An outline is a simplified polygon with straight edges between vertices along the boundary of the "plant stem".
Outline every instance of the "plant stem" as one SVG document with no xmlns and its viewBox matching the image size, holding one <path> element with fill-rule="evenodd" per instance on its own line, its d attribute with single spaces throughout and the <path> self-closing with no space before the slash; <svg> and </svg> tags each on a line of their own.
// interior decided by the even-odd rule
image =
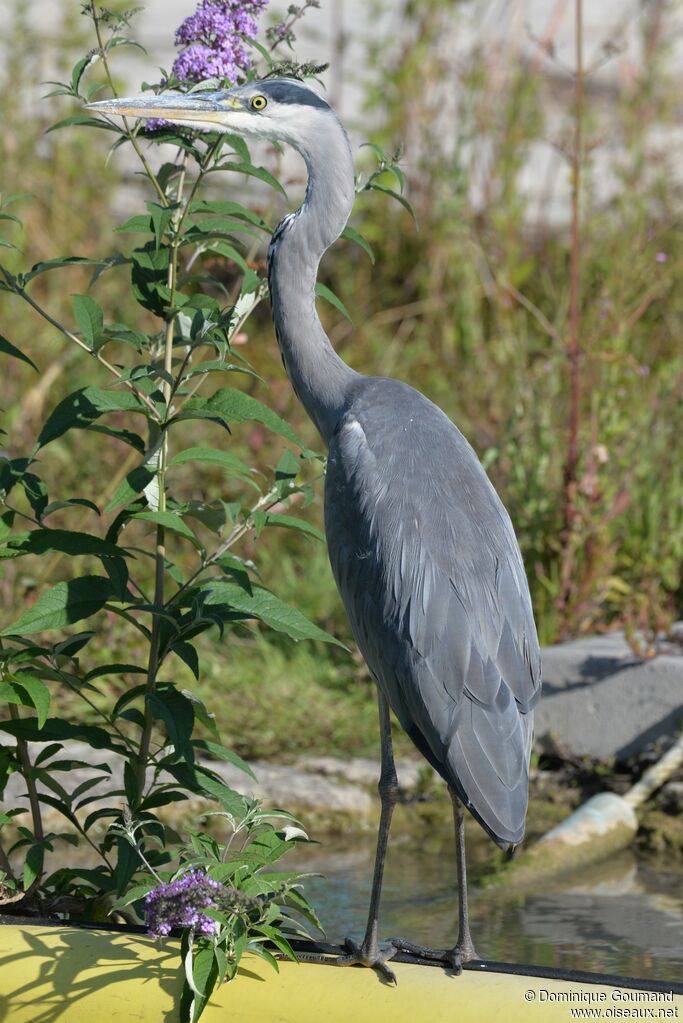
<svg viewBox="0 0 683 1023">
<path fill-rule="evenodd" d="M 173 340 L 175 325 L 174 311 L 180 240 L 180 227 L 184 218 L 184 211 L 177 211 L 171 222 L 173 237 L 169 250 L 169 262 L 167 282 L 169 291 L 169 304 L 164 341 L 164 378 L 162 382 L 162 391 L 166 404 L 166 421 L 170 417 L 173 386 L 171 381 L 173 365 Z M 147 764 L 149 759 L 153 722 L 152 712 L 148 698 L 155 689 L 160 661 L 160 640 L 161 618 L 155 614 L 152 621 L 148 666 L 145 693 L 144 721 L 136 765 L 137 792 L 142 795 L 145 785 Z M 158 609 L 164 605 L 165 548 L 165 528 L 159 524 L 156 529 L 154 603 Z M 161 440 L 157 478 L 158 482 L 158 512 L 166 511 L 166 475 L 168 460 L 168 431 L 164 430 Z M 182 199 L 186 174 L 187 154 L 183 154 L 181 171 L 177 189 L 177 202 Z M 150 436 L 150 449 L 156 438 Z"/>
<path fill-rule="evenodd" d="M 563 544 L 561 567 L 561 584 L 557 607 L 561 610 L 566 609 L 571 592 L 574 557 L 574 534 L 577 515 L 576 498 L 579 456 L 580 410 L 582 393 L 581 380 L 581 241 L 580 202 L 583 149 L 582 127 L 584 98 L 583 36 L 583 13 L 582 0 L 575 0 L 575 53 L 576 57 L 574 133 L 571 160 L 572 179 L 571 202 L 570 296 L 566 351 L 569 367 L 569 415 L 567 449 L 564 473 Z"/>
<path fill-rule="evenodd" d="M 22 767 L 23 776 L 26 784 L 33 823 L 33 830 L 36 840 L 40 842 L 44 839 L 44 831 L 39 797 L 32 772 L 34 767 L 31 762 L 27 744 L 25 740 L 17 737 L 16 741 L 17 751 Z M 16 722 L 20 721 L 20 715 L 15 705 L 9 703 L 9 710 L 11 719 Z"/>
<path fill-rule="evenodd" d="M 0 868 L 10 880 L 15 881 L 16 879 L 6 852 L 2 845 L 0 843 Z"/>
<path fill-rule="evenodd" d="M 263 495 L 250 510 L 244 521 L 232 529 L 230 533 L 211 555 L 204 559 L 201 565 L 173 595 L 172 602 L 176 602 L 179 596 L 187 590 L 203 571 L 214 563 L 235 543 L 255 527 L 251 517 L 259 511 L 267 511 L 276 505 L 282 502 L 283 498 L 277 494 L 277 487 L 272 487 L 267 493 Z M 309 482 L 313 482 L 322 477 L 317 477 Z"/>
<path fill-rule="evenodd" d="M 45 310 L 22 288 L 15 288 L 11 290 L 25 301 L 48 322 L 70 340 L 96 359 L 101 365 L 126 386 L 156 415 L 156 409 L 153 402 L 132 381 L 122 379 L 123 374 L 99 353 L 94 351 L 75 334 L 55 319 Z"/>
<path fill-rule="evenodd" d="M 156 176 L 153 172 L 137 141 L 136 134 L 130 129 L 128 119 L 124 116 L 122 120 L 126 134 L 147 175 L 156 191 L 162 205 L 168 207 L 169 201 Z M 102 38 L 99 19 L 97 15 L 96 5 L 93 1 L 91 10 L 99 51 L 109 86 L 114 97 L 118 97 L 118 93 L 114 84 Z"/>
</svg>

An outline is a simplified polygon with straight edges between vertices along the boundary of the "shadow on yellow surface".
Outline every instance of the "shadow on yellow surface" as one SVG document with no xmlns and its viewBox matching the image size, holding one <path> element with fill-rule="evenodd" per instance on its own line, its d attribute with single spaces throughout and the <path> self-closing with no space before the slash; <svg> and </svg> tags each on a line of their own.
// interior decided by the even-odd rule
<svg viewBox="0 0 683 1023">
<path fill-rule="evenodd" d="M 678 993 L 667 992 L 665 984 L 630 990 L 588 980 L 513 975 L 490 968 L 471 970 L 456 978 L 440 968 L 396 962 L 398 988 L 383 984 L 373 971 L 360 968 L 340 969 L 308 963 L 281 963 L 277 974 L 259 959 L 247 955 L 235 981 L 221 987 L 205 1010 L 204 1023 L 335 1023 L 382 1023 L 415 1023 L 428 1018 L 430 1023 L 472 1023 L 503 1018 L 507 1021 L 567 1022 L 573 1008 L 592 1006 L 604 1009 L 637 1005 L 670 1011 L 668 1018 L 683 1018 L 683 986 L 671 985 Z M 104 929 L 92 930 L 59 925 L 13 923 L 0 926 L 0 1023 L 118 1023 L 123 1020 L 150 1023 L 176 1023 L 182 984 L 178 941 L 160 943 L 142 935 Z"/>
</svg>

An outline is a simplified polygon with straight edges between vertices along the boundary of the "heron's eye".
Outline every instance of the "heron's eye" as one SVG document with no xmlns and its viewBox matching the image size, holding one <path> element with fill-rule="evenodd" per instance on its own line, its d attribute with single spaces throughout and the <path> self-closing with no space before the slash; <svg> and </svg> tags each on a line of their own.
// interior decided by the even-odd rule
<svg viewBox="0 0 683 1023">
<path fill-rule="evenodd" d="M 263 110 L 267 105 L 267 99 L 261 95 L 257 95 L 252 98 L 250 102 L 251 108 L 255 110 Z"/>
</svg>

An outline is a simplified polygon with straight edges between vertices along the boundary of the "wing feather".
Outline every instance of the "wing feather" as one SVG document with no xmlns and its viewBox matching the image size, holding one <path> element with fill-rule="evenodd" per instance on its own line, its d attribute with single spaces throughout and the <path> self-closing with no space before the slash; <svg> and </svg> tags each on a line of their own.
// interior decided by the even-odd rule
<svg viewBox="0 0 683 1023">
<path fill-rule="evenodd" d="M 534 706 L 540 694 L 540 656 L 526 577 L 510 520 L 471 447 L 442 412 L 419 393 L 399 382 L 371 378 L 354 400 L 330 443 L 325 502 L 326 528 L 331 564 L 358 646 L 406 732 L 499 844 L 516 843 L 523 836 L 528 794 L 528 771 Z"/>
</svg>

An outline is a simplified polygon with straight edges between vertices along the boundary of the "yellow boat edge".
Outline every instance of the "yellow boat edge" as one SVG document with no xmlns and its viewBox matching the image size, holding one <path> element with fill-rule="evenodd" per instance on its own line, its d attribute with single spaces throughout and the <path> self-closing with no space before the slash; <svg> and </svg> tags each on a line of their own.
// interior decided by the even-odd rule
<svg viewBox="0 0 683 1023">
<path fill-rule="evenodd" d="M 456 978 L 442 968 L 401 962 L 393 963 L 399 986 L 386 985 L 373 970 L 281 961 L 279 974 L 256 956 L 246 955 L 236 980 L 217 989 L 202 1018 L 208 1023 L 326 1023 L 383 1023 L 412 1023 L 424 1019 L 432 1023 L 484 1023 L 499 1017 L 511 1022 L 536 1020 L 551 1023 L 579 1018 L 639 1018 L 634 1009 L 651 1009 L 656 1019 L 683 1019 L 683 986 L 662 984 L 655 990 L 573 980 L 508 974 L 486 969 L 468 970 Z M 73 927 L 65 924 L 5 923 L 0 928 L 0 1023 L 111 1023 L 135 1021 L 175 1023 L 182 981 L 177 940 L 160 942 L 137 933 Z M 590 1008 L 602 1010 L 601 1014 L 571 1012 Z"/>
</svg>

